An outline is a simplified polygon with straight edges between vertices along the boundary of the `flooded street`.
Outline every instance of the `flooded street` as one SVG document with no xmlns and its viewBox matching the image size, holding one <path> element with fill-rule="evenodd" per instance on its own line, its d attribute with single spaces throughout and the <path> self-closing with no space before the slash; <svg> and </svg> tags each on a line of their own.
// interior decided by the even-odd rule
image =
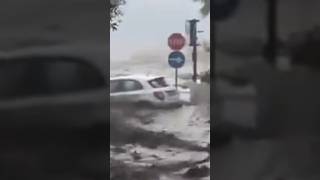
<svg viewBox="0 0 320 180">
<path fill-rule="evenodd" d="M 111 123 L 111 142 L 110 147 L 111 179 L 115 180 L 120 179 L 131 179 L 141 179 L 138 174 L 143 174 L 143 179 L 175 180 L 196 179 L 210 179 L 209 170 L 210 172 L 210 157 L 209 153 L 210 139 L 210 106 L 209 102 L 202 101 L 198 97 L 199 101 L 195 104 L 191 105 L 184 105 L 178 108 L 171 108 L 161 109 L 155 108 L 149 109 L 130 106 L 125 109 L 122 105 L 121 108 L 111 105 L 111 112 L 112 116 Z M 194 86 L 207 92 L 202 92 L 202 96 L 210 97 L 210 92 L 209 85 L 201 84 Z M 126 168 L 126 172 L 122 171 Z M 191 94 L 196 94 L 192 91 Z"/>
<path fill-rule="evenodd" d="M 162 111 L 158 110 L 146 112 L 140 112 L 140 118 L 135 117 L 130 119 L 126 124 L 126 128 L 132 128 L 133 133 L 129 135 L 129 138 L 121 143 L 117 142 L 111 143 L 110 148 L 111 163 L 120 162 L 131 168 L 144 172 L 153 171 L 157 171 L 159 174 L 158 179 L 177 179 L 178 176 L 183 180 L 189 169 L 198 166 L 206 167 L 207 171 L 202 176 L 209 178 L 209 170 L 210 166 L 209 161 L 209 150 L 208 146 L 210 142 L 210 134 L 209 117 L 201 117 L 203 114 L 196 114 L 197 110 L 195 106 L 186 106 L 172 111 L 166 110 Z"/>
<path fill-rule="evenodd" d="M 114 102 L 121 102 L 121 106 L 111 102 L 110 119 L 110 180 L 210 180 L 210 85 L 206 83 L 196 83 L 192 81 L 194 70 L 194 50 L 190 40 L 197 39 L 200 46 L 197 50 L 197 75 L 210 70 L 210 51 L 203 43 L 209 41 L 210 34 L 209 27 L 209 18 L 200 12 L 202 3 L 179 1 L 159 1 L 157 5 L 148 1 L 134 2 L 138 4 L 124 4 L 123 9 L 124 14 L 122 27 L 111 33 L 110 79 L 112 86 L 109 91 Z M 199 38 L 191 37 L 193 24 L 188 20 L 201 17 L 198 28 L 204 32 L 199 34 Z M 153 106 L 157 103 L 171 103 L 178 102 L 178 106 L 183 102 L 181 107 L 170 107 L 166 104 L 160 108 Z M 146 12 L 150 11 L 155 17 L 154 19 L 146 16 L 138 16 L 137 11 Z M 123 84 L 133 84 L 132 80 L 138 82 L 144 87 L 137 85 L 127 90 Z M 180 14 L 178 17 L 175 8 L 179 7 Z M 173 14 L 169 13 L 168 9 L 172 9 Z M 145 28 L 147 23 L 149 28 Z M 164 88 L 174 88 L 169 90 Z M 152 84 L 156 81 L 157 85 Z"/>
</svg>

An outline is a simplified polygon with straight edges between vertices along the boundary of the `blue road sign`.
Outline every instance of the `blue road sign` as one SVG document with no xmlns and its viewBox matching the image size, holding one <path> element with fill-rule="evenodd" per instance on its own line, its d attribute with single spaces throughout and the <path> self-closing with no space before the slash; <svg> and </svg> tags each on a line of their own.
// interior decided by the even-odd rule
<svg viewBox="0 0 320 180">
<path fill-rule="evenodd" d="M 178 51 L 175 51 L 169 54 L 168 62 L 169 64 L 172 68 L 180 68 L 184 65 L 185 61 L 185 57 L 184 54 Z"/>
</svg>

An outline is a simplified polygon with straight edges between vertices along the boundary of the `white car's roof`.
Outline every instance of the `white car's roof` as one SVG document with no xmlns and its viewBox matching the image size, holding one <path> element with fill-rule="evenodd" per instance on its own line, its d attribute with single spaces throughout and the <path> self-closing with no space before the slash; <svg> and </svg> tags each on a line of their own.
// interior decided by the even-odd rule
<svg viewBox="0 0 320 180">
<path fill-rule="evenodd" d="M 150 75 L 136 74 L 134 75 L 122 75 L 111 77 L 110 80 L 114 80 L 129 79 L 141 80 L 146 81 L 157 78 L 161 78 L 165 76 Z"/>
</svg>

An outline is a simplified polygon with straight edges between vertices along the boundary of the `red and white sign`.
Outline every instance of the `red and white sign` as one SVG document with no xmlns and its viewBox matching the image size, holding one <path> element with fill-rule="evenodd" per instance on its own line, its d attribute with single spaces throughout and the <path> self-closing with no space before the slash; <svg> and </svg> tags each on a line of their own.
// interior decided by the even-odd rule
<svg viewBox="0 0 320 180">
<path fill-rule="evenodd" d="M 185 46 L 186 41 L 183 35 L 179 33 L 174 33 L 170 35 L 168 39 L 168 46 L 173 50 L 177 51 L 181 49 Z"/>
</svg>

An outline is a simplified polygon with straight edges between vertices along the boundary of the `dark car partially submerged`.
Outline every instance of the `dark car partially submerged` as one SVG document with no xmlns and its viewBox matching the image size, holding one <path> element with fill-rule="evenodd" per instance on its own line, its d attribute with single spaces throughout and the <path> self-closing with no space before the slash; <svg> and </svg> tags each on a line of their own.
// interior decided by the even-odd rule
<svg viewBox="0 0 320 180">
<path fill-rule="evenodd" d="M 68 126 L 72 127 L 83 126 L 99 123 L 105 123 L 106 119 L 105 110 L 106 112 L 107 93 L 105 93 L 106 83 L 102 70 L 95 64 L 93 60 L 89 59 L 84 56 L 80 57 L 69 55 L 65 53 L 53 53 L 48 50 L 41 52 L 40 49 L 38 53 L 33 53 L 27 52 L 4 56 L 0 62 L 0 116 L 3 121 L 9 120 L 1 127 L 10 126 L 32 126 L 35 124 L 43 126 Z M 21 122 L 21 118 L 29 120 Z"/>
<path fill-rule="evenodd" d="M 15 167 L 8 167 L 11 175 L 23 169 L 26 173 L 20 175 L 31 177 L 41 174 L 44 179 L 50 176 L 62 177 L 66 176 L 77 177 L 77 172 L 82 171 L 88 175 L 80 175 L 80 177 L 86 176 L 93 177 L 105 177 L 105 154 L 107 121 L 108 117 L 107 110 L 108 94 L 106 93 L 107 85 L 104 75 L 103 56 L 83 50 L 73 51 L 65 47 L 53 48 L 49 47 L 17 51 L 10 53 L 2 54 L 0 58 L 0 130 L 1 135 L 0 142 L 3 148 L 0 152 L 0 157 L 4 165 L 13 164 Z M 32 166 L 27 165 L 32 161 Z M 48 172 L 55 172 L 52 175 Z M 21 164 L 23 168 L 17 165 Z"/>
<path fill-rule="evenodd" d="M 32 0 L 26 1 L 14 0 L 12 1 L 2 1 L 0 5 L 1 13 L 0 20 L 1 26 L 0 43 L 0 142 L 2 147 L 0 152 L 1 166 L 0 179 L 107 179 L 106 174 L 106 134 L 108 116 L 107 111 L 108 94 L 106 90 L 106 81 L 102 76 L 108 72 L 108 32 L 105 1 L 69 0 L 64 1 L 44 0 Z"/>
</svg>

